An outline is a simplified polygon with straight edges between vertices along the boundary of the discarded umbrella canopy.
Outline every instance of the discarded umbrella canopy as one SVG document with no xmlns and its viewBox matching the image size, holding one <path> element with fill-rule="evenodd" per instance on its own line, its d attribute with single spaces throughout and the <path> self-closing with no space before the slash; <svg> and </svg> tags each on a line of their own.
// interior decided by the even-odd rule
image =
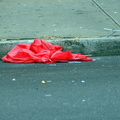
<svg viewBox="0 0 120 120">
<path fill-rule="evenodd" d="M 34 43 L 20 44 L 16 45 L 12 50 L 7 53 L 7 55 L 6 55 L 1 59 L 5 62 L 18 63 L 37 63 L 35 62 L 40 63 L 53 63 L 59 61 L 92 61 L 92 59 L 85 55 L 79 54 L 72 54 L 70 51 L 70 50 L 64 52 L 62 51 L 62 47 L 58 45 L 52 45 L 52 44 L 45 41 L 38 39 L 36 39 L 32 42 Z"/>
</svg>

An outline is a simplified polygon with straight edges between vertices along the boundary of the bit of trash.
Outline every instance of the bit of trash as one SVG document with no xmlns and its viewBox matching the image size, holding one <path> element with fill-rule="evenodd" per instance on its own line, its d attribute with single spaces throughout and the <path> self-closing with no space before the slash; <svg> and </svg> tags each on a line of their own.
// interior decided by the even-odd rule
<svg viewBox="0 0 120 120">
<path fill-rule="evenodd" d="M 53 81 L 46 81 L 50 83 L 51 82 Z"/>
<path fill-rule="evenodd" d="M 82 101 L 85 102 L 84 98 Z"/>
<path fill-rule="evenodd" d="M 85 81 L 83 80 L 80 82 L 85 83 Z"/>
<path fill-rule="evenodd" d="M 71 82 L 76 82 L 74 80 Z"/>
<path fill-rule="evenodd" d="M 79 61 L 68 61 L 68 63 L 82 63 Z"/>
<path fill-rule="evenodd" d="M 56 66 L 56 64 L 49 64 L 49 66 Z"/>
<path fill-rule="evenodd" d="M 104 30 L 112 31 L 116 31 L 116 32 L 120 31 L 120 30 L 116 30 L 107 28 L 104 28 Z"/>
<path fill-rule="evenodd" d="M 51 97 L 53 95 L 50 94 L 46 94 L 45 97 Z"/>
<path fill-rule="evenodd" d="M 109 37 L 113 35 L 114 33 L 119 32 L 120 32 L 120 30 L 110 29 L 108 28 L 104 28 L 104 30 L 112 31 L 110 32 L 112 33 L 108 35 L 105 37 Z"/>
<path fill-rule="evenodd" d="M 44 84 L 47 82 L 43 81 L 40 83 Z"/>
<path fill-rule="evenodd" d="M 58 29 L 54 29 L 55 33 L 57 30 Z"/>
<path fill-rule="evenodd" d="M 46 41 L 41 40 L 39 39 L 35 39 L 32 43 L 20 44 L 17 45 L 11 50 L 3 57 L 2 56 L 2 60 L 5 62 L 18 63 L 54 63 L 58 61 L 68 61 L 68 63 L 82 63 L 79 61 L 93 61 L 93 59 L 92 58 L 88 58 L 88 55 L 83 55 L 79 53 L 75 53 L 73 55 L 70 50 L 64 51 L 62 51 L 62 46 L 56 45 L 54 45 Z M 56 66 L 56 64 L 52 64 L 55 66 Z"/>
<path fill-rule="evenodd" d="M 113 29 L 105 28 L 103 29 L 106 30 L 111 30 Z"/>
<path fill-rule="evenodd" d="M 14 79 L 13 77 L 12 81 L 16 81 L 15 77 Z"/>
</svg>

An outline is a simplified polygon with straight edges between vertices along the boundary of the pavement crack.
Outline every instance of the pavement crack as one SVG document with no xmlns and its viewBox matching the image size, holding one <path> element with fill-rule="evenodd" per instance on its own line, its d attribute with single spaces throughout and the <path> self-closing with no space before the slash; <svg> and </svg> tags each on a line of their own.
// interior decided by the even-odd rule
<svg viewBox="0 0 120 120">
<path fill-rule="evenodd" d="M 98 7 L 99 7 L 100 10 L 112 20 L 116 25 L 120 27 L 120 24 L 113 19 L 109 14 L 110 13 L 106 13 L 108 12 L 106 11 L 94 0 L 92 0 L 94 4 Z"/>
</svg>

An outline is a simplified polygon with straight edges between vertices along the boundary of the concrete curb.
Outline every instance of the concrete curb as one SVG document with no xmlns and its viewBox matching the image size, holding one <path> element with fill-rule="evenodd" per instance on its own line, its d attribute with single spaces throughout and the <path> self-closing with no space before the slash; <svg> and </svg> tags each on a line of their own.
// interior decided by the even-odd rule
<svg viewBox="0 0 120 120">
<path fill-rule="evenodd" d="M 88 54 L 92 54 L 94 56 L 103 56 L 116 55 L 120 55 L 120 37 L 112 37 L 108 38 L 102 37 L 104 38 L 82 38 L 68 39 L 52 40 L 45 40 L 53 44 L 57 44 L 62 46 L 63 47 L 63 51 L 70 50 L 72 51 L 70 52 L 77 53 Z M 0 58 L 1 58 L 5 55 L 6 55 L 8 51 L 9 51 L 17 44 L 29 43 L 33 42 L 33 38 L 32 40 L 18 40 L 2 41 L 0 43 Z"/>
</svg>

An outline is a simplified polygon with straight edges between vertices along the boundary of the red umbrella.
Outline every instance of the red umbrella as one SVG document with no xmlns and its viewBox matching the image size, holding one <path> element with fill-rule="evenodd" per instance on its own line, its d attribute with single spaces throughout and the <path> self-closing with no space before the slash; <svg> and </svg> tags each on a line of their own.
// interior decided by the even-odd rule
<svg viewBox="0 0 120 120">
<path fill-rule="evenodd" d="M 36 39 L 32 42 L 34 43 L 20 44 L 17 45 L 3 57 L 2 60 L 6 62 L 19 63 L 36 63 L 34 62 L 41 63 L 39 62 L 46 63 L 53 63 L 59 61 L 90 61 L 94 60 L 90 58 L 89 59 L 87 55 L 77 54 L 72 54 L 70 50 L 64 52 L 62 51 L 62 47 L 58 45 L 52 45 L 52 44 L 45 41 L 38 39 Z"/>
</svg>

